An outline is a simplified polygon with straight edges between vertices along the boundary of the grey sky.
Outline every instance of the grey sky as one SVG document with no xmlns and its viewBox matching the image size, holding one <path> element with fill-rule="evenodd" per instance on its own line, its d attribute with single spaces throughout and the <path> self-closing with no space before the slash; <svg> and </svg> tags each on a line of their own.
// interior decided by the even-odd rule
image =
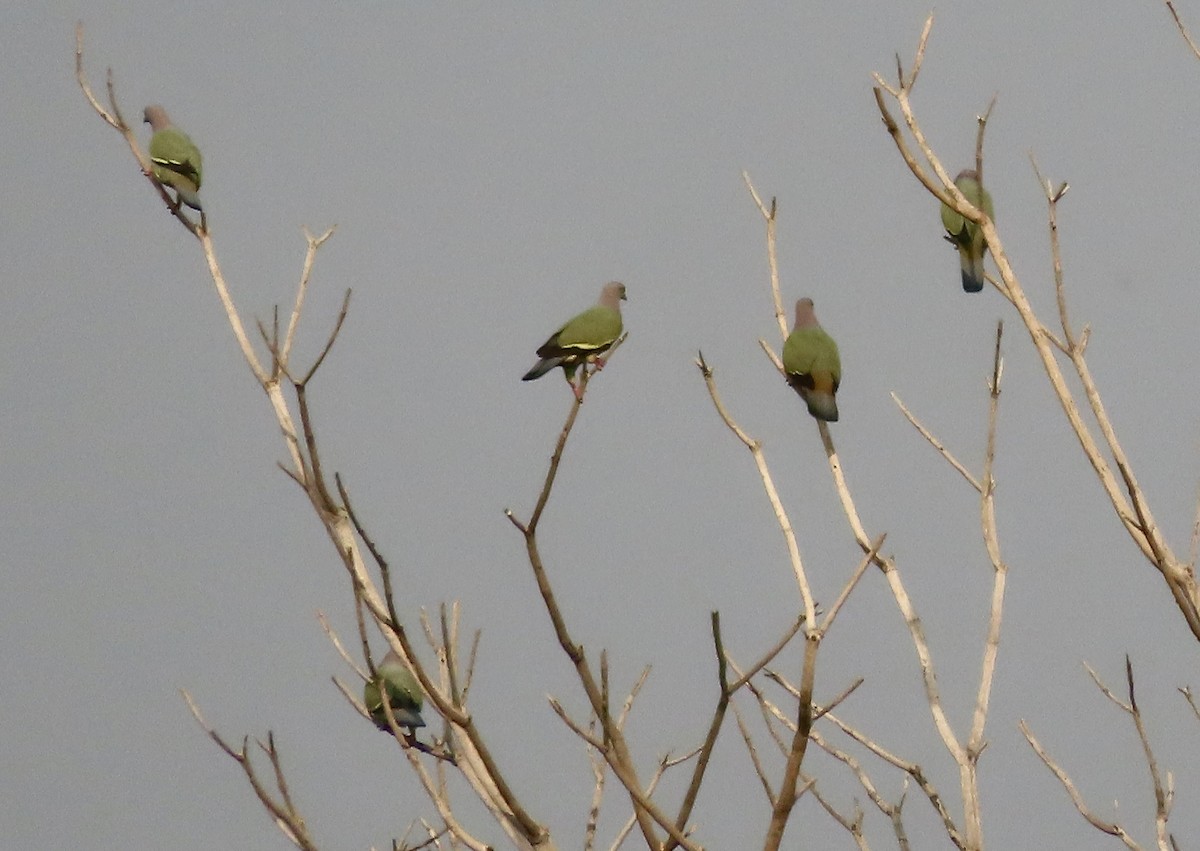
<svg viewBox="0 0 1200 851">
<path fill-rule="evenodd" d="M 773 334 L 761 220 L 740 181 L 743 167 L 780 204 L 779 255 L 786 297 L 810 296 L 841 349 L 844 375 L 834 435 L 868 530 L 888 537 L 929 635 L 952 721 L 967 725 L 991 580 L 972 492 L 910 429 L 887 396 L 893 389 L 973 469 L 981 462 L 993 325 L 1007 319 L 997 475 L 1001 542 L 1012 573 L 982 781 L 986 835 L 993 848 L 1091 848 L 1100 842 L 1015 730 L 1025 717 L 1097 807 L 1151 842 L 1152 804 L 1133 729 L 1089 684 L 1081 659 L 1120 685 L 1123 653 L 1131 653 L 1153 738 L 1180 791 L 1171 825 L 1181 838 L 1200 831 L 1196 721 L 1174 689 L 1196 680 L 1197 648 L 1158 579 L 1123 534 L 1067 428 L 1014 314 L 993 291 L 966 298 L 933 202 L 908 174 L 876 116 L 869 74 L 911 59 L 927 4 L 561 4 L 293 4 L 244 10 L 139 2 L 19 3 L 0 14 L 3 55 L 0 240 L 7 304 L 0 313 L 4 510 L 0 515 L 0 729 L 0 848 L 285 848 L 233 765 L 202 736 L 176 691 L 187 687 L 215 725 L 233 738 L 274 729 L 298 800 L 323 848 L 383 847 L 429 807 L 390 742 L 349 710 L 328 677 L 348 675 L 313 617 L 323 609 L 346 638 L 354 632 L 346 578 L 301 494 L 274 465 L 284 452 L 269 410 L 238 354 L 194 243 L 165 212 L 119 139 L 89 109 L 72 80 L 73 23 L 86 21 L 88 72 L 98 88 L 110 64 L 127 117 L 159 101 L 205 152 L 204 197 L 220 259 L 243 313 L 261 318 L 291 299 L 304 248 L 299 227 L 340 227 L 319 258 L 299 348 L 316 353 L 347 286 L 355 289 L 349 322 L 312 391 L 326 461 L 345 475 L 365 520 L 400 572 L 406 616 L 456 597 L 483 640 L 473 708 L 527 803 L 569 849 L 578 842 L 591 790 L 584 753 L 545 704 L 549 692 L 582 717 L 584 702 L 550 629 L 505 506 L 527 516 L 569 401 L 558 377 L 520 383 L 543 337 L 613 278 L 627 282 L 629 341 L 592 387 L 543 528 L 543 548 L 567 614 L 589 652 L 608 647 L 620 686 L 655 665 L 629 733 L 646 760 L 699 743 L 715 696 L 707 612 L 720 608 L 730 650 L 747 661 L 773 642 L 795 615 L 795 581 L 749 457 L 719 423 L 691 360 L 703 348 L 734 415 L 764 443 L 820 599 L 830 601 L 858 559 L 812 422 L 756 346 Z M 988 180 L 1006 248 L 1037 307 L 1054 307 L 1043 201 L 1026 158 L 1072 186 L 1060 217 L 1073 317 L 1094 327 L 1089 359 L 1138 474 L 1176 550 L 1186 552 L 1197 479 L 1195 235 L 1195 112 L 1200 70 L 1160 3 L 942 2 L 914 103 L 927 133 L 952 170 L 972 156 L 975 115 L 999 92 L 987 143 Z M 901 755 L 925 763 L 946 797 L 957 802 L 956 776 L 931 727 L 912 646 L 880 576 L 869 573 L 823 650 L 817 700 L 867 678 L 842 713 Z M 696 812 L 700 840 L 713 849 L 753 848 L 768 821 L 764 799 L 731 724 Z M 850 847 L 848 837 L 808 800 L 790 826 L 787 847 Z M 912 793 L 906 808 L 914 847 L 949 847 L 925 802 Z M 857 792 L 839 767 L 815 754 L 811 766 L 846 811 Z M 894 798 L 901 779 L 868 761 L 874 779 Z M 867 816 L 875 845 L 888 848 L 886 825 Z M 1180 10 L 1200 27 L 1200 2 Z"/>
</svg>

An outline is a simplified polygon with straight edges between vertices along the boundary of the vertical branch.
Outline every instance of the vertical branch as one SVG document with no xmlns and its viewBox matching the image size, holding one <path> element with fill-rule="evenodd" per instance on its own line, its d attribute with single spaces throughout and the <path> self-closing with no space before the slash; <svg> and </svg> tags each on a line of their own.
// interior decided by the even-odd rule
<svg viewBox="0 0 1200 851">
<path fill-rule="evenodd" d="M 781 339 L 788 337 L 787 316 L 785 312 L 780 288 L 776 246 L 776 227 L 777 199 L 772 197 L 769 207 L 762 200 L 751 181 L 749 174 L 743 169 L 742 177 L 766 224 L 766 239 L 771 286 L 775 315 L 781 334 Z"/>
<path fill-rule="evenodd" d="M 1154 792 L 1156 839 L 1161 851 L 1171 851 L 1171 846 L 1168 823 L 1174 796 L 1173 778 L 1168 772 L 1166 788 L 1164 787 L 1142 715 L 1136 701 L 1133 672 L 1130 659 L 1127 654 L 1125 660 L 1127 690 L 1129 701 L 1127 710 L 1133 720 L 1142 748 Z"/>
<path fill-rule="evenodd" d="M 326 230 L 322 235 L 314 237 L 305 227 L 304 234 L 307 244 L 307 248 L 297 291 L 285 338 L 280 349 L 279 360 L 285 367 L 288 362 L 294 341 L 297 328 L 303 308 L 309 280 L 318 250 L 336 229 L 336 225 Z"/>
<path fill-rule="evenodd" d="M 821 639 L 815 630 L 806 635 L 805 649 L 798 703 L 796 728 L 789 751 L 779 792 L 776 798 L 763 847 L 765 851 L 777 851 L 781 846 L 783 834 L 798 797 L 798 782 L 801 766 L 805 757 L 813 720 L 812 697 L 815 678 L 816 661 Z"/>
<path fill-rule="evenodd" d="M 977 117 L 977 130 L 975 152 L 975 168 L 980 186 L 984 185 L 984 170 L 983 150 L 985 133 L 988 120 L 997 100 L 998 95 L 994 94 L 983 114 Z"/>
<path fill-rule="evenodd" d="M 980 509 L 984 543 L 993 569 L 993 583 L 987 630 L 973 717 L 965 753 L 968 763 L 961 768 L 970 776 L 964 785 L 964 823 L 969 842 L 975 839 L 981 849 L 983 835 L 981 805 L 977 774 L 977 764 L 985 746 L 984 734 L 999 648 L 1007 572 L 1007 566 L 1001 557 L 995 510 L 995 480 L 993 475 L 996 444 L 997 417 L 1003 367 L 1001 348 L 1003 325 L 1001 320 L 997 325 L 992 374 L 989 381 L 990 401 Z"/>
<path fill-rule="evenodd" d="M 993 370 L 989 383 L 990 399 L 987 441 L 982 479 L 983 489 L 981 500 L 981 523 L 985 547 L 992 565 L 994 576 L 988 627 L 975 709 L 967 749 L 973 762 L 977 760 L 984 746 L 983 737 L 999 646 L 1007 570 L 1007 566 L 1001 557 L 995 512 L 995 481 L 993 475 L 995 453 L 997 417 L 1003 366 L 1001 351 L 1003 321 L 998 321 L 997 326 Z"/>
</svg>

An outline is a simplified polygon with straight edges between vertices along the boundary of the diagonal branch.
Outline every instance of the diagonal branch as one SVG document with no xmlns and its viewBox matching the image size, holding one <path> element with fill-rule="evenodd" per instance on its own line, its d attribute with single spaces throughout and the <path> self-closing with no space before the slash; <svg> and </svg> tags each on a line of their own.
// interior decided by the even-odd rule
<svg viewBox="0 0 1200 851">
<path fill-rule="evenodd" d="M 1165 4 L 1170 12 L 1175 22 L 1177 27 L 1195 56 L 1200 60 L 1200 48 L 1193 39 L 1171 0 L 1166 0 Z"/>
<path fill-rule="evenodd" d="M 1106 834 L 1117 837 L 1132 851 L 1141 851 L 1142 846 L 1137 843 L 1119 823 L 1103 820 L 1091 810 L 1066 771 L 1053 760 L 1033 734 L 1025 721 L 1021 720 L 1018 726 L 1037 756 L 1055 776 L 1068 794 L 1077 810 L 1093 827 Z"/>
<path fill-rule="evenodd" d="M 248 737 L 243 738 L 241 748 L 234 748 L 205 721 L 198 707 L 188 692 L 181 689 L 181 694 L 193 716 L 201 728 L 218 746 L 222 751 L 239 765 L 256 795 L 272 817 L 277 827 L 292 844 L 303 851 L 317 851 L 317 846 L 309 834 L 304 820 L 291 798 L 281 764 L 279 753 L 275 746 L 272 732 L 268 732 L 268 743 L 258 742 L 259 747 L 266 753 L 273 769 L 276 791 L 272 792 L 259 777 L 248 752 Z"/>
<path fill-rule="evenodd" d="M 776 489 L 763 453 L 761 443 L 745 432 L 734 420 L 724 404 L 716 387 L 713 368 L 708 365 L 700 352 L 695 362 L 701 373 L 716 411 L 729 429 L 751 453 L 777 522 L 784 537 L 789 557 L 801 596 L 805 622 L 815 629 L 816 623 L 816 605 L 801 558 L 792 525 Z"/>
</svg>

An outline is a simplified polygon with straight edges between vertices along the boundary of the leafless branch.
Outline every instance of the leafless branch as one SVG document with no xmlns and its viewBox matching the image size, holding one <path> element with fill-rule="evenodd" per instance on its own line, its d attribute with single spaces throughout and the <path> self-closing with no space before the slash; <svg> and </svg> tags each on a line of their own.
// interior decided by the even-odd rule
<svg viewBox="0 0 1200 851">
<path fill-rule="evenodd" d="M 1200 48 L 1193 39 L 1171 0 L 1166 0 L 1165 4 L 1170 12 L 1175 22 L 1177 27 L 1195 56 L 1200 60 Z"/>
<path fill-rule="evenodd" d="M 193 716 L 201 728 L 218 746 L 222 751 L 239 765 L 256 795 L 273 819 L 277 827 L 292 844 L 304 851 L 316 851 L 317 846 L 309 834 L 304 820 L 291 799 L 278 752 L 275 745 L 272 733 L 268 732 L 267 743 L 258 742 L 259 747 L 267 754 L 275 779 L 275 791 L 270 791 L 259 777 L 247 750 L 249 738 L 244 737 L 240 748 L 234 748 L 205 721 L 197 705 L 186 690 L 181 690 L 181 694 Z"/>
<path fill-rule="evenodd" d="M 967 847 L 966 840 L 949 811 L 942 796 L 919 764 L 903 759 L 887 750 L 857 729 L 830 712 L 826 712 L 824 716 L 847 735 L 866 748 L 878 758 L 902 771 L 909 776 L 925 796 L 939 816 L 950 839 L 960 849 Z"/>
<path fill-rule="evenodd" d="M 909 422 L 944 459 L 978 492 L 982 493 L 983 488 L 970 471 L 946 448 L 944 444 L 913 415 L 896 393 L 892 392 L 891 397 L 901 412 Z"/>
<path fill-rule="evenodd" d="M 823 750 L 831 756 L 846 765 L 877 809 L 894 824 L 901 816 L 903 798 L 900 803 L 894 804 L 884 798 L 858 760 L 852 755 L 832 745 L 818 732 L 814 731 L 812 735 L 815 743 Z"/>
<path fill-rule="evenodd" d="M 867 569 L 875 559 L 886 538 L 886 532 L 876 538 L 856 569 L 847 581 L 835 602 L 826 614 L 819 628 L 820 635 L 826 635 L 831 627 L 836 616 L 856 586 Z"/>
<path fill-rule="evenodd" d="M 307 247 L 296 295 L 284 342 L 279 352 L 279 360 L 286 365 L 289 361 L 303 307 L 308 286 L 317 252 L 321 246 L 333 233 L 337 225 L 328 228 L 321 236 L 314 236 L 306 227 L 304 231 Z M 337 333 L 336 328 L 340 328 L 345 315 L 350 292 L 348 289 L 334 333 L 322 354 L 318 359 L 309 373 L 315 372 Z"/>
<path fill-rule="evenodd" d="M 823 809 L 844 829 L 849 832 L 857 847 L 862 851 L 869 851 L 870 847 L 863 832 L 863 823 L 864 813 L 856 803 L 854 809 L 854 816 L 850 818 L 843 816 L 821 792 L 814 778 L 805 777 L 805 784 Z"/>
<path fill-rule="evenodd" d="M 717 389 L 713 368 L 708 365 L 700 352 L 695 362 L 704 380 L 714 407 L 724 423 L 751 453 L 767 496 L 784 539 L 802 600 L 805 621 L 813 629 L 816 625 L 816 606 L 800 555 L 793 528 L 776 489 L 765 459 L 760 442 L 753 438 L 738 425 L 725 406 Z"/>
<path fill-rule="evenodd" d="M 1033 735 L 1025 721 L 1021 720 L 1018 726 L 1038 757 L 1056 777 L 1066 790 L 1079 813 L 1094 827 L 1104 833 L 1117 837 L 1131 850 L 1142 848 L 1119 823 L 1102 820 L 1089 808 L 1069 776 L 1049 755 Z"/>
<path fill-rule="evenodd" d="M 995 509 L 995 480 L 993 474 L 996 449 L 997 420 L 1003 368 L 1001 349 L 1003 322 L 997 322 L 992 373 L 989 382 L 989 412 L 980 506 L 983 541 L 993 569 L 993 583 L 988 622 L 974 713 L 966 750 L 973 768 L 986 745 L 984 732 L 999 649 L 1007 573 L 1007 566 L 1001 556 Z"/>
<path fill-rule="evenodd" d="M 692 842 L 685 833 L 678 830 L 669 818 L 650 798 L 650 794 L 637 785 L 631 785 L 628 779 L 619 775 L 626 768 L 610 756 L 611 748 L 606 746 L 605 742 L 569 716 L 560 703 L 551 696 L 548 701 L 552 709 L 569 729 L 604 757 L 633 800 L 635 814 L 641 813 L 645 814 L 665 830 L 677 846 L 692 851 L 702 851 L 699 846 Z"/>
<path fill-rule="evenodd" d="M 1035 313 L 1010 264 L 993 221 L 964 200 L 924 136 L 912 110 L 908 88 L 902 76 L 898 85 L 890 85 L 877 74 L 876 102 L 886 128 L 910 171 L 931 194 L 980 226 L 999 273 L 998 291 L 1013 304 L 1029 335 L 1054 392 L 1079 443 L 1127 533 L 1163 577 L 1193 635 L 1200 639 L 1200 590 L 1192 568 L 1177 559 L 1164 540 L 1108 416 L 1084 356 L 1088 336 L 1086 331 L 1075 340 L 1066 321 L 1055 207 L 1068 190 L 1065 182 L 1055 189 L 1037 173 L 1049 206 L 1051 242 L 1064 338 L 1058 341 Z M 1094 417 L 1103 447 L 1082 417 L 1074 394 L 1067 383 L 1057 358 L 1057 352 L 1065 352 L 1082 386 L 1084 398 Z M 903 130 L 892 116 L 885 101 L 885 91 L 895 101 L 903 118 Z M 909 135 L 920 154 L 920 160 L 908 143 Z"/>
<path fill-rule="evenodd" d="M 777 199 L 772 197 L 769 205 L 765 204 L 755 188 L 747 171 L 743 170 L 742 175 L 743 180 L 765 222 L 766 230 L 766 241 L 772 297 L 775 317 L 780 330 L 781 339 L 786 339 L 788 333 L 786 312 L 784 308 L 780 286 L 776 247 L 776 231 Z"/>
<path fill-rule="evenodd" d="M 605 743 L 597 747 L 630 797 L 639 826 L 649 847 L 660 847 L 655 822 L 683 847 L 690 849 L 693 845 L 647 796 L 638 778 L 634 761 L 622 730 L 612 723 L 607 711 L 606 697 L 580 645 L 572 637 L 558 603 L 541 556 L 537 536 L 538 524 L 548 503 L 567 442 L 579 414 L 589 378 L 588 370 L 584 369 L 580 379 L 580 385 L 559 435 L 544 482 L 528 522 L 520 522 L 509 508 L 504 513 L 524 537 L 527 555 L 539 592 L 561 648 L 572 663 L 593 712 L 600 721 Z M 586 741 L 593 742 L 581 728 L 564 715 L 562 719 Z M 620 339 L 609 354 L 621 343 Z"/>
<path fill-rule="evenodd" d="M 750 731 L 736 704 L 734 710 L 735 718 L 754 769 L 769 803 L 773 806 L 775 799 L 775 795 L 760 759 Z"/>
<path fill-rule="evenodd" d="M 1193 691 L 1190 687 L 1182 687 L 1177 690 L 1184 696 L 1197 719 L 1200 720 L 1200 707 L 1198 707 Z"/>
</svg>

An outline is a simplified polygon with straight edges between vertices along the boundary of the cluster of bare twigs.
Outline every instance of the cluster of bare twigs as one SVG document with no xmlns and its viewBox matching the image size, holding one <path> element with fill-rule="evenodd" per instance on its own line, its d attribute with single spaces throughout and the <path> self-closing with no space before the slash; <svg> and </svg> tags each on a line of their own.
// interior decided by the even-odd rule
<svg viewBox="0 0 1200 851">
<path fill-rule="evenodd" d="M 888 800 L 850 744 L 899 773 L 927 800 L 957 849 L 983 848 L 982 807 L 978 771 L 999 650 L 1007 576 L 996 523 L 994 467 L 1001 382 L 1003 322 L 998 324 L 992 354 L 983 469 L 974 474 L 893 394 L 901 413 L 978 495 L 982 538 L 993 576 L 973 712 L 967 731 L 955 731 L 943 706 L 930 647 L 895 558 L 880 552 L 887 535 L 868 535 L 826 422 L 816 421 L 837 496 L 863 558 L 846 571 L 832 606 L 821 612 L 786 509 L 774 484 L 761 443 L 738 424 L 718 393 L 714 371 L 701 354 L 696 361 L 715 410 L 733 435 L 749 450 L 782 535 L 799 596 L 798 618 L 758 660 L 743 669 L 725 649 L 719 612 L 710 613 L 717 680 L 712 715 L 699 746 L 681 756 L 662 755 L 648 780 L 642 779 L 624 730 L 649 667 L 616 707 L 605 651 L 592 658 L 575 638 L 559 605 L 538 543 L 538 530 L 593 372 L 585 366 L 529 520 L 505 513 L 523 537 L 532 574 L 561 649 L 571 662 L 589 706 L 589 719 L 574 718 L 552 697 L 551 709 L 582 740 L 589 756 L 595 788 L 584 831 L 584 848 L 593 849 L 610 774 L 628 797 L 630 814 L 609 847 L 616 850 L 636 828 L 649 849 L 700 851 L 693 810 L 730 708 L 771 811 L 762 848 L 779 849 L 797 802 L 808 793 L 860 848 L 868 848 L 861 806 L 848 815 L 835 807 L 805 765 L 810 741 L 845 767 L 892 830 L 899 848 L 910 847 L 902 814 L 907 794 Z M 429 744 L 399 727 L 386 700 L 382 703 L 392 733 L 438 816 L 409 826 L 422 838 L 397 840 L 394 848 L 465 848 L 482 851 L 491 847 L 456 818 L 450 777 L 459 776 L 517 848 L 545 851 L 558 847 L 545 825 L 523 806 L 493 755 L 468 706 L 479 638 L 476 631 L 464 664 L 460 652 L 461 612 L 457 603 L 441 606 L 435 623 L 423 609 L 418 619 L 429 651 L 419 652 L 395 605 L 390 565 L 355 512 L 345 483 L 322 464 L 307 390 L 342 330 L 351 299 L 349 291 L 319 356 L 302 371 L 292 364 L 293 348 L 316 256 L 334 229 L 317 236 L 305 231 L 307 254 L 285 329 L 276 310 L 270 326 L 258 321 L 259 342 L 251 340 L 218 263 L 205 214 L 194 221 L 154 178 L 150 163 L 118 106 L 112 72 L 106 76 L 107 106 L 95 97 L 83 69 L 83 28 L 76 32 L 76 73 L 80 88 L 96 113 L 121 135 L 172 215 L 198 241 L 223 308 L 248 366 L 264 392 L 281 429 L 288 457 L 280 466 L 308 499 L 346 570 L 354 603 L 362 665 L 322 618 L 329 639 L 362 683 L 378 676 L 371 645 L 377 634 L 408 664 L 442 724 Z M 925 23 L 910 72 L 897 61 L 895 82 L 876 75 L 875 99 L 885 126 L 908 168 L 933 196 L 981 226 L 1000 276 L 989 279 L 1025 327 L 1071 428 L 1126 532 L 1162 577 L 1193 635 L 1200 639 L 1200 595 L 1194 575 L 1200 532 L 1198 505 L 1189 562 L 1179 559 L 1165 542 L 1106 412 L 1085 358 L 1089 328 L 1077 333 L 1068 318 L 1056 214 L 1068 184 L 1053 186 L 1034 168 L 1047 201 L 1059 327 L 1053 331 L 1033 310 L 1008 260 L 994 222 L 970 204 L 954 184 L 920 128 L 911 101 L 934 20 Z M 854 680 L 824 706 L 814 701 L 822 642 L 871 565 L 878 568 L 909 631 L 934 728 L 958 768 L 958 804 L 941 793 L 919 763 L 898 755 L 832 711 L 852 696 L 863 680 Z M 270 764 L 272 779 L 266 781 L 256 769 L 247 736 L 237 748 L 205 722 L 195 701 L 185 691 L 184 698 L 203 729 L 237 765 L 282 833 L 301 850 L 317 848 L 290 793 L 273 733 L 256 743 Z M 1160 772 L 1135 695 L 1132 664 L 1126 659 L 1127 701 L 1120 700 L 1088 669 L 1102 693 L 1131 717 L 1143 747 L 1155 795 L 1156 841 L 1160 850 L 1176 847 L 1167 825 L 1174 797 L 1173 775 Z M 781 340 L 788 335 L 776 251 L 776 203 L 764 203 L 747 174 L 742 176 L 765 224 L 770 283 Z M 1020 728 L 1042 762 L 1059 778 L 1080 813 L 1096 828 L 1140 848 L 1122 825 L 1099 818 L 1022 720 Z M 692 772 L 678 806 L 670 808 L 654 796 L 667 771 L 689 764 Z M 775 779 L 738 695 L 747 695 L 784 767 Z M 797 679 L 769 666 L 800 632 L 804 646 Z M 991 106 L 977 119 L 976 170 L 982 176 L 984 136 Z M 371 720 L 355 689 L 335 679 L 335 685 L 365 719 Z M 1200 53 L 1171 3 L 1166 2 L 1182 34 L 1199 57 Z M 760 339 L 765 354 L 783 371 L 773 345 Z M 1067 380 L 1063 359 L 1076 377 L 1077 389 Z M 1190 690 L 1181 690 L 1198 715 Z M 1079 411 L 1089 409 L 1094 427 Z"/>
<path fill-rule="evenodd" d="M 813 728 L 820 717 L 885 763 L 904 772 L 927 797 L 957 848 L 978 848 L 983 843 L 977 765 L 985 744 L 983 737 L 998 651 L 1007 569 L 1001 557 L 995 521 L 993 467 L 1002 360 L 1000 354 L 1001 330 L 998 326 L 993 358 L 986 456 L 982 476 L 974 476 L 906 410 L 908 419 L 979 494 L 985 544 L 994 569 L 994 583 L 974 716 L 969 733 L 964 739 L 954 732 L 943 709 L 931 650 L 894 558 L 880 554 L 885 535 L 871 539 L 862 525 L 827 423 L 816 420 L 836 490 L 853 535 L 865 557 L 848 575 L 834 604 L 822 619 L 817 619 L 815 599 L 791 525 L 768 468 L 761 443 L 738 425 L 719 396 L 712 369 L 701 355 L 697 361 L 718 414 L 729 429 L 750 452 L 783 536 L 805 614 L 805 650 L 798 687 L 777 671 L 767 672 L 796 707 L 786 712 L 757 685 L 749 687 L 771 737 L 786 763 L 777 792 L 769 779 L 747 723 L 738 715 L 742 736 L 773 811 L 763 848 L 778 849 L 794 803 L 811 790 L 822 808 L 849 833 L 859 847 L 866 847 L 861 810 L 850 816 L 839 813 L 821 793 L 819 781 L 802 770 L 809 740 L 848 767 L 873 803 L 888 820 L 902 848 L 908 845 L 902 817 L 903 800 L 886 801 L 859 760 Z M 963 806 L 962 825 L 918 764 L 894 755 L 864 733 L 829 712 L 858 686 L 857 682 L 826 708 L 815 707 L 813 696 L 819 648 L 834 619 L 870 565 L 879 567 L 905 620 L 916 651 L 935 728 L 958 765 Z M 787 337 L 787 328 L 776 255 L 776 202 L 765 203 L 746 174 L 742 177 L 765 223 L 770 284 L 781 341 Z M 769 343 L 760 339 L 760 346 L 782 374 L 781 360 Z M 782 724 L 791 736 L 781 735 L 775 725 Z"/>
<path fill-rule="evenodd" d="M 377 674 L 370 648 L 370 632 L 375 629 L 409 666 L 443 723 L 443 733 L 430 745 L 398 730 L 385 700 L 384 705 L 393 734 L 438 813 L 439 823 L 424 822 L 425 838 L 418 847 L 445 847 L 443 843 L 480 851 L 490 847 L 457 821 L 449 794 L 447 768 L 455 769 L 517 847 L 542 850 L 556 847 L 544 826 L 530 815 L 504 777 L 469 710 L 467 701 L 478 639 L 477 633 L 464 668 L 459 660 L 459 607 L 442 607 L 437 631 L 423 613 L 421 620 L 426 639 L 437 660 L 435 666 L 424 665 L 395 607 L 389 565 L 355 514 L 345 485 L 336 474 L 331 484 L 319 451 L 307 389 L 332 347 L 346 319 L 350 296 L 348 291 L 328 339 L 314 362 L 301 372 L 292 363 L 293 346 L 317 252 L 333 232 L 332 227 L 317 237 L 306 231 L 307 253 L 287 325 L 282 331 L 277 310 L 269 330 L 261 321 L 257 326 L 268 358 L 261 357 L 250 337 L 217 260 L 205 217 L 198 223 L 191 220 L 155 180 L 148 159 L 119 109 L 111 69 L 107 76 L 107 108 L 94 95 L 83 69 L 83 34 L 80 26 L 76 34 L 77 83 L 99 117 L 125 137 L 144 174 L 155 186 L 170 211 L 199 243 L 218 296 L 247 364 L 267 397 L 281 429 L 289 460 L 279 466 L 304 492 L 335 548 L 350 578 L 365 669 L 357 665 L 334 633 L 326 628 L 335 646 L 363 683 Z M 315 848 L 300 811 L 290 796 L 274 736 L 258 743 L 270 761 L 275 781 L 273 789 L 256 774 L 247 739 L 236 749 L 204 721 L 192 697 L 184 696 L 200 724 L 227 755 L 234 759 L 283 834 L 299 848 Z M 348 687 L 336 684 L 365 719 L 370 715 Z M 362 545 L 370 555 L 378 580 L 363 558 Z"/>
<path fill-rule="evenodd" d="M 1101 693 L 1131 718 L 1140 741 L 1153 788 L 1155 807 L 1154 817 L 1156 846 L 1160 851 L 1179 851 L 1179 846 L 1168 830 L 1168 822 L 1174 799 L 1174 776 L 1168 771 L 1164 780 L 1153 751 L 1143 717 L 1136 701 L 1132 663 L 1126 655 L 1125 668 L 1128 702 L 1124 702 L 1114 694 L 1090 665 L 1085 665 L 1086 670 Z M 1026 722 L 1022 720 L 1018 727 L 1039 758 L 1061 783 L 1078 811 L 1091 825 L 1101 832 L 1120 838 L 1128 849 L 1143 849 L 1120 823 L 1103 819 L 1087 804 L 1068 774 L 1048 753 L 1034 736 Z M 1191 703 L 1187 690 L 1181 690 Z"/>
<path fill-rule="evenodd" d="M 897 59 L 897 82 L 889 83 L 876 73 L 875 98 L 884 124 L 913 175 L 939 200 L 981 226 L 1001 278 L 990 279 L 998 292 L 1012 304 L 1027 332 L 1067 420 L 1124 529 L 1152 566 L 1159 572 L 1193 635 L 1200 640 L 1200 590 L 1195 577 L 1195 552 L 1187 563 L 1175 555 L 1163 536 L 1110 419 L 1085 356 L 1090 330 L 1086 324 L 1078 334 L 1069 320 L 1057 225 L 1057 206 L 1069 188 L 1065 181 L 1054 187 L 1032 163 L 1048 205 L 1048 224 L 1051 240 L 1059 330 L 1055 331 L 1036 314 L 1007 256 L 994 222 L 964 199 L 928 142 L 913 111 L 911 95 L 919 74 L 933 21 L 930 15 L 923 29 L 911 71 L 905 74 Z M 1075 374 L 1084 399 L 1080 400 L 1066 378 L 1059 355 L 1064 357 Z M 885 92 L 899 108 L 904 128 L 894 120 L 885 99 Z M 982 133 L 987 114 L 980 118 L 980 144 L 977 148 L 977 166 L 982 176 Z M 1089 409 L 1096 424 L 1094 429 L 1084 418 L 1080 410 Z M 1194 529 L 1200 530 L 1200 505 L 1198 501 Z"/>
<path fill-rule="evenodd" d="M 1034 172 L 1047 202 L 1059 331 L 1055 331 L 1035 313 L 1006 255 L 993 221 L 964 199 L 927 140 L 914 113 L 910 98 L 919 74 L 933 22 L 932 14 L 923 28 L 911 70 L 906 74 L 897 56 L 897 80 L 891 84 L 876 73 L 875 99 L 884 125 L 911 172 L 933 196 L 980 226 L 1001 277 L 989 279 L 1001 296 L 1012 304 L 1027 332 L 1071 428 L 1126 532 L 1161 576 L 1193 636 L 1200 638 L 1200 594 L 1194 572 L 1200 535 L 1200 502 L 1197 506 L 1189 561 L 1180 560 L 1166 544 L 1109 417 L 1085 357 L 1090 331 L 1086 324 L 1078 334 L 1069 319 L 1059 241 L 1057 206 L 1070 188 L 1065 181 L 1055 186 L 1043 176 L 1031 155 Z M 982 484 L 973 479 L 910 414 L 897 397 L 902 412 L 983 496 L 984 539 L 996 573 L 988 645 L 999 639 L 998 607 L 1002 602 L 1005 570 L 996 543 L 990 471 L 995 429 L 989 428 L 986 474 Z M 1088 671 L 1106 696 L 1132 716 L 1143 746 L 1156 800 L 1156 840 L 1161 850 L 1175 847 L 1166 827 L 1173 797 L 1173 780 L 1168 772 L 1165 792 L 1141 714 L 1134 698 L 1132 664 L 1126 659 L 1129 704 L 1119 701 L 1088 666 Z M 1119 824 L 1103 821 L 1087 808 L 1066 773 L 1052 761 L 1023 722 L 1020 727 L 1038 755 L 1064 785 L 1078 809 L 1094 827 L 1122 839 L 1129 848 L 1139 847 Z M 994 100 L 979 119 L 975 168 L 983 176 L 983 135 Z M 1200 52 L 1171 2 L 1165 2 L 1185 40 L 1199 59 Z M 1065 358 L 1074 372 L 1083 396 L 1082 404 L 1061 367 L 1059 355 Z M 998 329 L 996 370 L 992 381 L 993 421 L 1000 374 Z M 892 117 L 885 94 L 899 107 L 902 125 Z M 1095 432 L 1079 412 L 1086 406 L 1095 421 Z M 975 720 L 986 710 L 986 697 L 981 690 Z"/>
</svg>

